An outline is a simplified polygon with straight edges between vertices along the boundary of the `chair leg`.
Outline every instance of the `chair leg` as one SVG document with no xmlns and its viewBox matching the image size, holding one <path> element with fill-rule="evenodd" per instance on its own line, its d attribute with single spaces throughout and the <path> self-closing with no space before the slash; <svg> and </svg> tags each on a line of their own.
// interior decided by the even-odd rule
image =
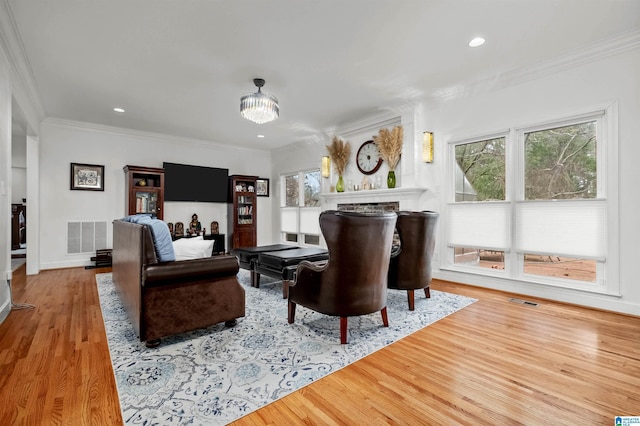
<svg viewBox="0 0 640 426">
<path fill-rule="evenodd" d="M 289 301 L 288 304 L 288 323 L 290 324 L 294 323 L 295 313 L 296 307 L 296 303 Z"/>
<path fill-rule="evenodd" d="M 387 311 L 387 309 L 386 305 L 383 309 L 382 307 L 381 314 L 384 328 L 389 326 Z"/>
<path fill-rule="evenodd" d="M 282 288 L 283 294 L 283 299 L 287 299 L 288 297 L 289 290 L 289 286 L 291 282 L 290 280 L 283 280 Z"/>
<path fill-rule="evenodd" d="M 429 287 L 425 287 L 424 290 L 426 298 L 430 298 L 431 297 L 430 293 L 430 289 Z"/>
<path fill-rule="evenodd" d="M 415 300 L 414 295 L 414 290 L 412 289 L 408 290 L 407 289 L 408 302 L 409 310 L 412 311 L 415 309 L 415 305 L 414 300 Z"/>
<path fill-rule="evenodd" d="M 340 336 L 341 344 L 346 344 L 347 342 L 347 328 L 348 318 L 346 317 L 340 317 Z"/>
</svg>

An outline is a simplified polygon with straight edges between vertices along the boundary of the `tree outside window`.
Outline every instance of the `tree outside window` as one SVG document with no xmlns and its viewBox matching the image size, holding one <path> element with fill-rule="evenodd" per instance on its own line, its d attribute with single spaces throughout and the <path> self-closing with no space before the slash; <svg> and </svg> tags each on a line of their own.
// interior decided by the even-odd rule
<svg viewBox="0 0 640 426">
<path fill-rule="evenodd" d="M 531 200 L 575 199 L 597 198 L 597 190 L 596 121 L 526 133 L 524 145 L 525 151 L 525 200 Z"/>
</svg>

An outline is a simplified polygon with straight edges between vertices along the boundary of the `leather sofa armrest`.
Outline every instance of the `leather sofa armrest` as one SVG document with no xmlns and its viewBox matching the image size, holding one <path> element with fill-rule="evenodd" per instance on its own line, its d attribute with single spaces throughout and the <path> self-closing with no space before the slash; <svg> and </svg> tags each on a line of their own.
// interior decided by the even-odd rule
<svg viewBox="0 0 640 426">
<path fill-rule="evenodd" d="M 226 255 L 198 259 L 194 259 L 154 264 L 145 267 L 143 273 L 143 285 L 149 286 L 189 280 L 229 276 L 238 274 L 239 268 L 238 259 L 234 256 Z"/>
</svg>

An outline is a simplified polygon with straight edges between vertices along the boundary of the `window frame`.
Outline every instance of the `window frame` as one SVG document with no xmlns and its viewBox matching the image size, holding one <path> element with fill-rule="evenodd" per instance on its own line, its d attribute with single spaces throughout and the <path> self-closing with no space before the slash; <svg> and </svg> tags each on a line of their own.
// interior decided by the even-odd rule
<svg viewBox="0 0 640 426">
<path fill-rule="evenodd" d="M 292 241 L 287 240 L 287 235 L 295 234 L 297 240 L 294 244 L 304 247 L 319 247 L 323 245 L 324 241 L 318 224 L 317 233 L 309 232 L 303 232 L 302 228 L 305 222 L 304 218 L 317 216 L 318 220 L 321 210 L 321 205 L 309 207 L 304 205 L 305 200 L 304 185 L 305 185 L 304 178 L 306 174 L 316 172 L 320 175 L 320 167 L 281 174 L 279 179 L 282 190 L 280 200 L 280 242 L 291 245 Z M 286 201 L 287 197 L 286 192 L 286 177 L 298 175 L 298 206 L 286 207 Z M 282 216 L 287 213 L 294 214 L 296 223 L 295 232 L 291 230 L 285 231 Z M 306 236 L 318 237 L 319 245 L 306 243 Z"/>
<path fill-rule="evenodd" d="M 617 128 L 618 118 L 617 103 L 612 103 L 558 119 L 551 119 L 476 136 L 464 138 L 453 138 L 447 142 L 446 195 L 445 214 L 448 218 L 450 204 L 474 203 L 466 201 L 455 201 L 455 170 L 456 166 L 455 147 L 464 144 L 505 137 L 505 201 L 510 204 L 511 222 L 510 226 L 509 247 L 505 249 L 504 270 L 489 269 L 474 265 L 454 264 L 454 247 L 450 246 L 447 229 L 440 245 L 445 255 L 440 269 L 483 276 L 505 278 L 510 280 L 581 291 L 618 296 L 620 287 L 618 266 L 619 262 L 618 237 L 619 233 L 618 216 L 618 132 Z M 606 223 L 605 222 L 606 260 L 597 262 L 596 281 L 591 282 L 524 273 L 524 254 L 516 251 L 515 218 L 517 203 L 526 202 L 524 182 L 525 176 L 525 138 L 527 133 L 587 122 L 596 120 L 596 146 L 597 200 L 604 200 Z"/>
</svg>

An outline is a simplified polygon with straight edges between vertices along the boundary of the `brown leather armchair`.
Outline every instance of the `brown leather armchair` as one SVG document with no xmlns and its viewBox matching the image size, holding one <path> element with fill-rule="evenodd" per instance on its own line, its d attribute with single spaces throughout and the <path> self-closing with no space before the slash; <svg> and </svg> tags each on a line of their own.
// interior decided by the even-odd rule
<svg viewBox="0 0 640 426">
<path fill-rule="evenodd" d="M 347 318 L 381 311 L 384 327 L 388 326 L 386 306 L 387 296 L 387 276 L 396 216 L 393 212 L 368 214 L 337 211 L 325 211 L 320 214 L 320 226 L 329 251 L 329 260 L 324 263 L 301 262 L 297 268 L 295 282 L 289 287 L 288 304 L 288 323 L 293 323 L 297 304 L 327 315 L 340 316 L 340 337 L 342 345 L 347 343 Z"/>
<path fill-rule="evenodd" d="M 388 274 L 388 288 L 395 289 L 407 290 L 409 310 L 414 311 L 414 289 L 424 289 L 425 295 L 428 299 L 430 295 L 429 285 L 432 279 L 432 268 L 431 264 L 435 245 L 435 233 L 439 214 L 431 211 L 414 212 L 406 211 L 399 211 L 396 226 L 400 240 L 400 248 L 392 254 Z"/>
</svg>

